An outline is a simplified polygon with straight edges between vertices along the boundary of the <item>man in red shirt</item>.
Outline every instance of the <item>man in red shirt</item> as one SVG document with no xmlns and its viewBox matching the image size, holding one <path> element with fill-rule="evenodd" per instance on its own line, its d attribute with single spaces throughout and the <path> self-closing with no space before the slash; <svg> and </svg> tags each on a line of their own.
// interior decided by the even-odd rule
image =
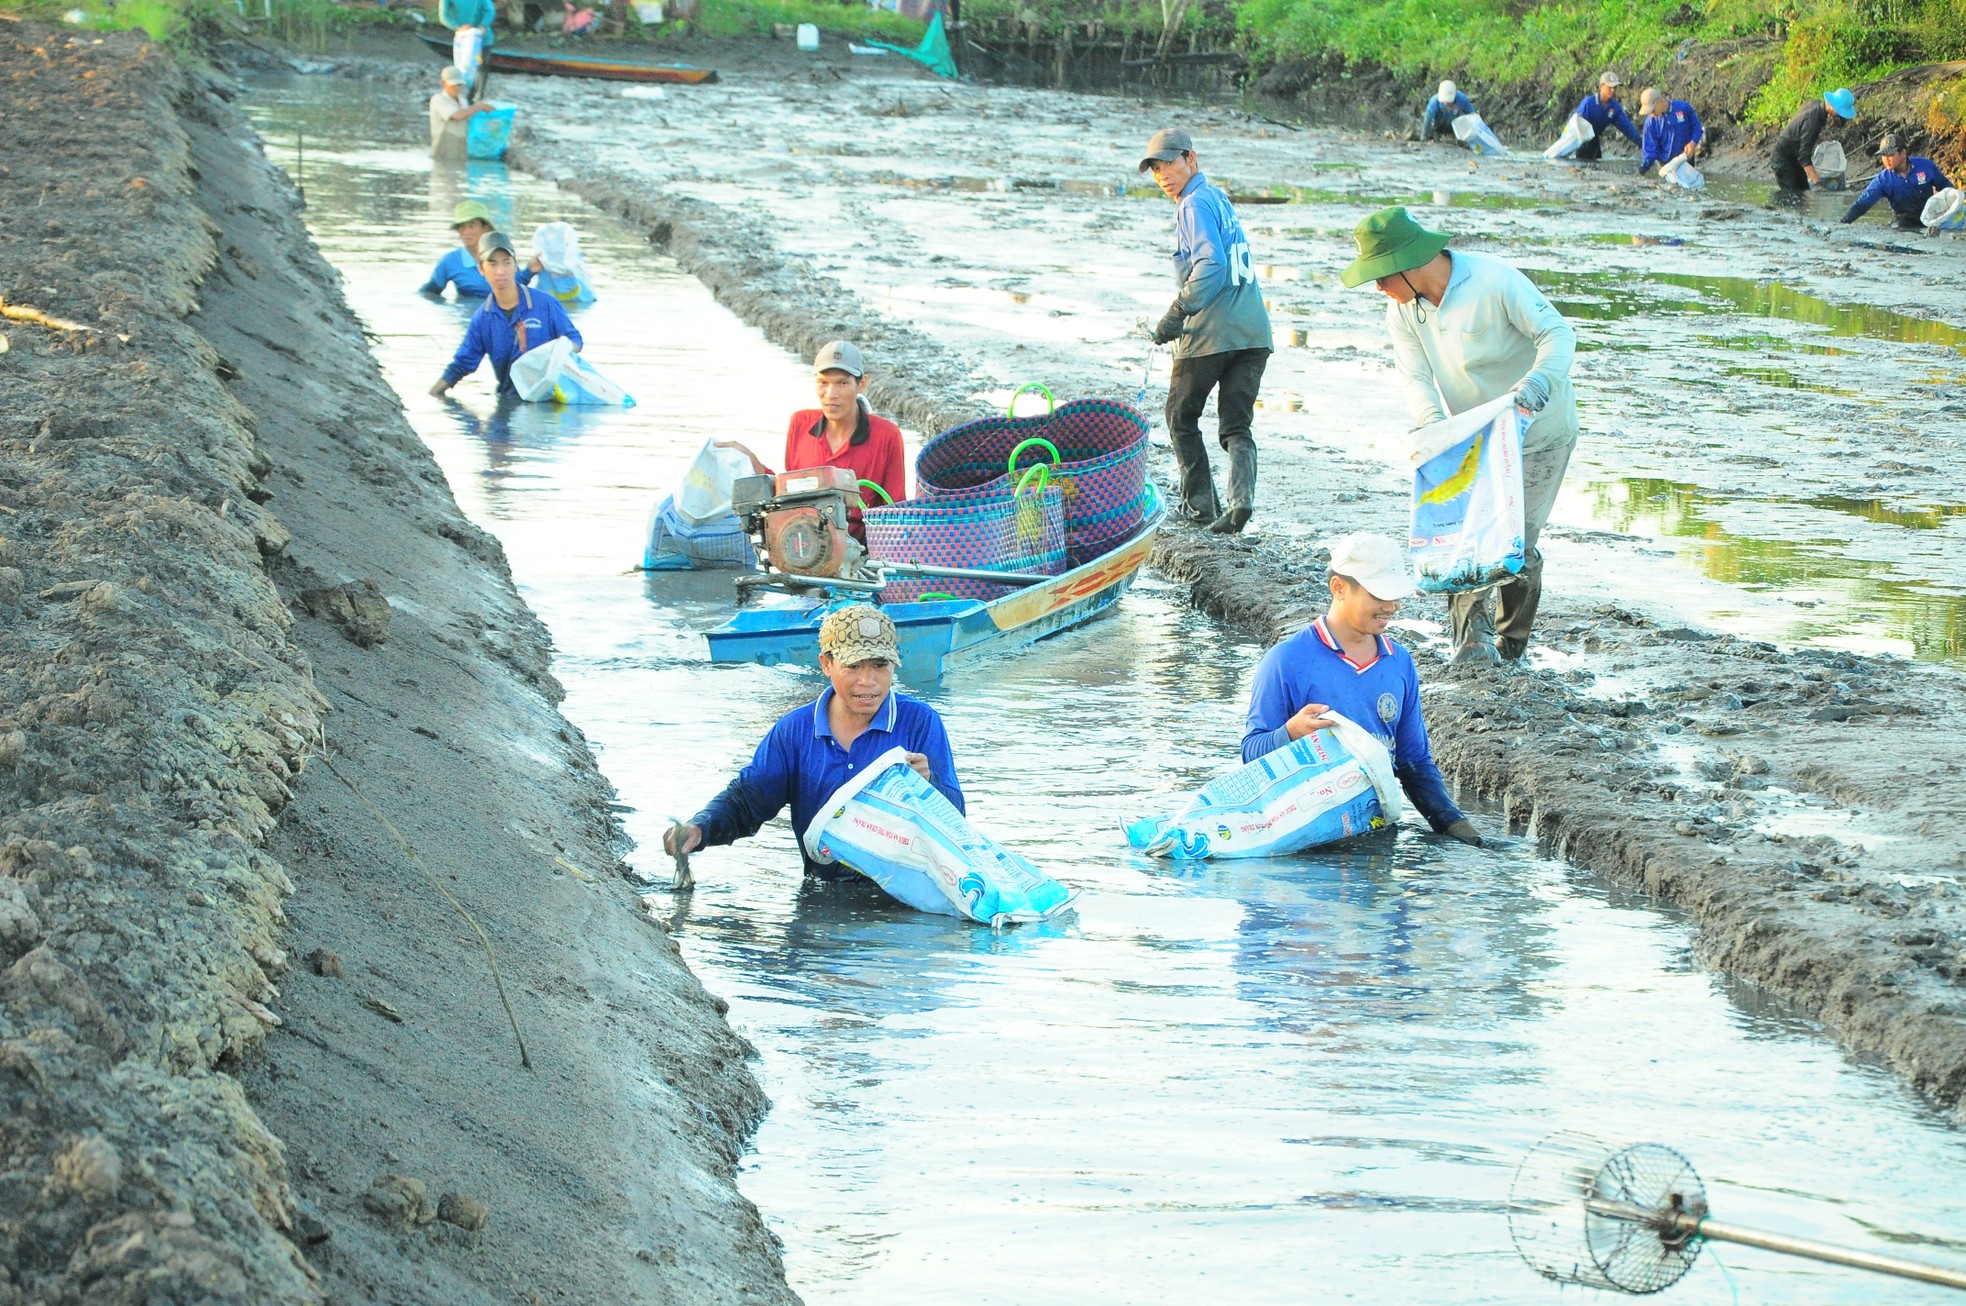
<svg viewBox="0 0 1966 1306">
<path fill-rule="evenodd" d="M 783 468 L 788 472 L 826 466 L 849 469 L 859 478 L 876 483 L 897 503 L 907 497 L 906 458 L 900 429 L 893 421 L 872 414 L 864 397 L 868 384 L 862 352 L 851 342 L 835 341 L 824 346 L 813 361 L 819 408 L 794 412 L 787 428 Z M 758 475 L 775 473 L 739 442 L 723 441 L 718 446 L 739 450 L 750 458 Z M 858 509 L 849 513 L 851 535 L 865 543 L 864 526 Z M 874 490 L 862 487 L 861 498 L 866 506 L 878 506 L 885 502 Z"/>
</svg>

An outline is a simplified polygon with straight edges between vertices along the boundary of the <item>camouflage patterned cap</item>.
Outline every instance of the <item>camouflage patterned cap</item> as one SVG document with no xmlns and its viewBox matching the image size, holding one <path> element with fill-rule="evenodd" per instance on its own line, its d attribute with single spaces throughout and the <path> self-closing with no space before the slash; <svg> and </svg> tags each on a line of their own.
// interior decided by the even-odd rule
<svg viewBox="0 0 1966 1306">
<path fill-rule="evenodd" d="M 820 651 L 846 667 L 870 660 L 881 660 L 898 665 L 899 657 L 896 629 L 891 619 L 876 607 L 866 604 L 855 604 L 836 610 L 824 619 L 819 632 Z"/>
</svg>

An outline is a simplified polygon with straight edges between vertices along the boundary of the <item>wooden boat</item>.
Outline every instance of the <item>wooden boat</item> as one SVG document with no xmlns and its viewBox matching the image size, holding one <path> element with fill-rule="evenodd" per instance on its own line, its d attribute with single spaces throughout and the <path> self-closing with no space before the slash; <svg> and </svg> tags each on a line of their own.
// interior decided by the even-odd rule
<svg viewBox="0 0 1966 1306">
<path fill-rule="evenodd" d="M 934 683 L 951 670 L 1021 647 L 1085 622 L 1112 606 L 1128 590 L 1147 559 L 1167 513 L 1156 491 L 1140 528 L 1114 548 L 1057 576 L 989 601 L 966 599 L 885 604 L 881 606 L 895 623 L 902 660 L 897 675 L 912 684 Z M 832 598 L 810 598 L 780 606 L 740 609 L 724 625 L 706 633 L 712 661 L 817 666 L 819 624 L 838 601 Z M 841 595 L 850 601 L 869 602 L 863 594 Z"/>
<path fill-rule="evenodd" d="M 512 74 L 570 76 L 622 81 L 697 84 L 716 81 L 716 71 L 680 65 L 663 65 L 603 56 L 564 54 L 542 51 L 511 51 L 494 45 L 485 58 L 489 72 Z M 452 36 L 446 31 L 440 35 L 419 31 L 418 38 L 435 54 L 448 64 L 452 56 Z"/>
</svg>

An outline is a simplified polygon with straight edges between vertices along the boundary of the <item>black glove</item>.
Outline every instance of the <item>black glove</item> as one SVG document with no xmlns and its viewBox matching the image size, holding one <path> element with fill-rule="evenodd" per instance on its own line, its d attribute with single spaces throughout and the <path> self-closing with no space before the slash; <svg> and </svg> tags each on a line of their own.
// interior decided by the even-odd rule
<svg viewBox="0 0 1966 1306">
<path fill-rule="evenodd" d="M 1177 305 L 1170 308 L 1154 329 L 1153 342 L 1157 345 L 1165 345 L 1179 338 L 1182 334 L 1185 322 L 1185 315 Z"/>
<path fill-rule="evenodd" d="M 1485 847 L 1483 838 L 1469 821 L 1464 818 L 1451 824 L 1443 833 L 1459 841 L 1477 848 Z"/>
<path fill-rule="evenodd" d="M 1862 216 L 1854 203 L 1846 211 L 1840 220 L 1844 224 L 1854 223 L 1858 218 Z"/>
</svg>

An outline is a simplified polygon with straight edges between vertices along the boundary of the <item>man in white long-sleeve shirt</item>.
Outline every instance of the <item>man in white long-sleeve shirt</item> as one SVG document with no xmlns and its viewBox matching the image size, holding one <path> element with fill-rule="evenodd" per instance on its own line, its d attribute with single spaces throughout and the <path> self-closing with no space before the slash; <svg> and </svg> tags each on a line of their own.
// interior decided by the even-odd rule
<svg viewBox="0 0 1966 1306">
<path fill-rule="evenodd" d="M 1525 567 L 1492 589 L 1449 597 L 1455 661 L 1488 664 L 1520 658 L 1527 647 L 1541 592 L 1542 556 L 1535 545 L 1549 515 L 1578 435 L 1578 416 L 1569 374 L 1575 350 L 1575 332 L 1521 271 L 1489 255 L 1448 251 L 1449 236 L 1422 228 L 1403 207 L 1376 212 L 1354 230 L 1360 256 L 1341 274 L 1348 288 L 1372 281 L 1388 296 L 1387 324 L 1415 426 L 1424 426 L 1512 393 L 1529 419 L 1523 435 Z"/>
</svg>

